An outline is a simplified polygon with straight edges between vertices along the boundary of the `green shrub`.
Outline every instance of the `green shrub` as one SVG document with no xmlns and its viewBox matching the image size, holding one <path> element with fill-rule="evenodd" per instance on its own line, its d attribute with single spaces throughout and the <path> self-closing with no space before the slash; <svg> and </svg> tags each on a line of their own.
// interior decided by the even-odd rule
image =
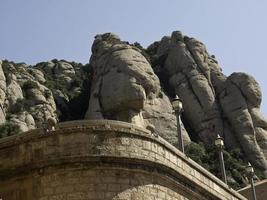
<svg viewBox="0 0 267 200">
<path fill-rule="evenodd" d="M 193 160 L 218 177 L 222 177 L 221 176 L 219 161 L 218 151 L 215 146 L 216 145 L 213 145 L 206 147 L 201 143 L 198 144 L 193 142 L 187 146 L 185 150 L 185 154 Z M 230 151 L 224 150 L 223 151 L 225 166 L 227 176 L 230 177 L 229 176 L 233 178 L 235 182 L 230 182 L 228 183 L 232 188 L 237 189 L 242 187 L 245 186 L 244 181 L 244 177 L 245 173 L 244 170 L 246 166 L 246 162 L 244 162 L 243 156 L 240 150 L 241 149 L 235 149 Z"/>
<path fill-rule="evenodd" d="M 6 123 L 0 125 L 0 138 L 1 138 L 17 134 L 21 132 L 18 125 L 14 124 L 10 122 L 6 122 Z"/>
<path fill-rule="evenodd" d="M 49 90 L 45 90 L 44 93 L 44 95 L 46 99 L 51 97 L 52 94 L 51 93 Z"/>
<path fill-rule="evenodd" d="M 161 92 L 159 92 L 158 97 L 162 99 L 163 97 L 163 93 Z"/>
<path fill-rule="evenodd" d="M 29 80 L 25 82 L 24 83 L 22 87 L 24 90 L 36 88 L 39 88 L 38 84 L 36 82 Z"/>
<path fill-rule="evenodd" d="M 57 107 L 59 121 L 65 121 L 72 120 L 83 119 L 88 106 L 89 99 L 90 95 L 90 91 L 92 75 L 92 68 L 90 64 L 86 64 L 84 65 L 80 63 L 71 62 L 70 64 L 74 67 L 75 71 L 75 75 L 71 76 L 72 80 L 70 85 L 66 85 L 65 79 L 61 77 L 57 77 L 53 74 L 46 74 L 46 81 L 44 85 L 51 90 L 53 95 L 57 94 L 57 90 L 60 90 L 66 97 L 57 96 L 55 100 Z M 56 100 L 61 100 L 59 101 L 64 101 L 67 106 L 64 106 Z M 59 61 L 54 60 L 55 63 Z"/>
<path fill-rule="evenodd" d="M 186 147 L 185 152 L 186 155 L 196 162 L 202 165 L 205 164 L 202 162 L 206 159 L 205 157 L 207 156 L 206 151 L 202 143 L 198 144 L 193 142 L 191 143 Z"/>
<path fill-rule="evenodd" d="M 132 45 L 132 46 L 138 48 L 141 52 L 141 53 L 146 59 L 150 64 L 151 62 L 151 60 L 149 55 L 146 51 L 146 49 L 144 49 L 140 43 L 136 42 L 133 44 Z"/>
<path fill-rule="evenodd" d="M 28 109 L 28 106 L 26 102 L 26 99 L 19 98 L 15 101 L 17 102 L 13 105 L 11 107 L 9 112 L 13 114 L 22 112 L 23 111 Z"/>
</svg>

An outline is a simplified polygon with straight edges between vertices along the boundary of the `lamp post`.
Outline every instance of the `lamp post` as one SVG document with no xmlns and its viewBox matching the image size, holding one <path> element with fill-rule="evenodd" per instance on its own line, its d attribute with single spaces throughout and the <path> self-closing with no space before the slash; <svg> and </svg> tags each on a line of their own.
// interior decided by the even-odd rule
<svg viewBox="0 0 267 200">
<path fill-rule="evenodd" d="M 176 95 L 172 102 L 173 110 L 174 108 L 176 116 L 177 122 L 177 128 L 178 140 L 179 150 L 184 153 L 184 147 L 182 134 L 181 127 L 181 113 L 183 112 L 183 108 L 181 99 Z"/>
<path fill-rule="evenodd" d="M 254 170 L 251 164 L 249 162 L 246 168 L 246 173 L 248 178 L 249 178 L 251 186 L 253 200 L 257 200 L 255 188 L 254 183 L 253 177 L 254 175 Z"/>
<path fill-rule="evenodd" d="M 220 167 L 221 171 L 221 177 L 223 181 L 227 184 L 227 180 L 226 175 L 225 168 L 223 155 L 223 151 L 222 151 L 224 147 L 224 142 L 222 137 L 219 136 L 221 135 L 217 135 L 217 137 L 215 141 L 215 146 L 217 147 L 219 154 Z"/>
</svg>

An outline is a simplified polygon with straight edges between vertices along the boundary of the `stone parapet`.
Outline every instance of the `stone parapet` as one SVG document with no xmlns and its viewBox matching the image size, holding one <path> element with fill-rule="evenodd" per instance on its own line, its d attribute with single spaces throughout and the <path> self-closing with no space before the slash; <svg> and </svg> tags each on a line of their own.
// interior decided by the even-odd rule
<svg viewBox="0 0 267 200">
<path fill-rule="evenodd" d="M 188 199 L 192 200 L 206 199 L 241 200 L 246 199 L 196 163 L 187 157 L 161 137 L 153 135 L 149 131 L 128 123 L 107 120 L 99 121 L 75 121 L 58 124 L 55 131 L 47 133 L 39 129 L 27 132 L 6 138 L 0 139 L 0 193 L 3 199 L 13 200 L 24 199 L 30 200 L 85 199 L 112 199 L 116 200 L 131 199 L 165 199 Z"/>
<path fill-rule="evenodd" d="M 266 200 L 267 196 L 267 179 L 265 179 L 261 181 L 255 183 L 255 188 L 257 200 Z M 247 186 L 237 191 L 244 196 L 249 200 L 253 200 L 253 195 L 252 190 L 250 185 L 248 186 Z"/>
</svg>

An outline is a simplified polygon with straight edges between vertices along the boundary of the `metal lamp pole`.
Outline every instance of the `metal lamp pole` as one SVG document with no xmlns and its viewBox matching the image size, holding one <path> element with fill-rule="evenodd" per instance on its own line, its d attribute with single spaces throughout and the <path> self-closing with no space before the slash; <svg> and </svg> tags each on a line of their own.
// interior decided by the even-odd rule
<svg viewBox="0 0 267 200">
<path fill-rule="evenodd" d="M 254 170 L 251 164 L 249 162 L 246 168 L 247 177 L 249 178 L 251 186 L 251 189 L 253 200 L 257 200 L 255 188 L 254 183 L 253 177 L 254 175 Z"/>
<path fill-rule="evenodd" d="M 183 111 L 182 102 L 180 98 L 176 95 L 172 102 L 173 110 L 174 108 L 176 116 L 177 122 L 177 128 L 178 140 L 179 150 L 184 153 L 184 146 L 182 134 L 181 127 L 181 114 Z"/>
<path fill-rule="evenodd" d="M 227 184 L 227 179 L 225 169 L 223 154 L 224 142 L 222 137 L 219 136 L 221 135 L 218 135 L 215 141 L 215 144 L 218 150 L 220 163 L 221 175 L 222 180 Z"/>
</svg>

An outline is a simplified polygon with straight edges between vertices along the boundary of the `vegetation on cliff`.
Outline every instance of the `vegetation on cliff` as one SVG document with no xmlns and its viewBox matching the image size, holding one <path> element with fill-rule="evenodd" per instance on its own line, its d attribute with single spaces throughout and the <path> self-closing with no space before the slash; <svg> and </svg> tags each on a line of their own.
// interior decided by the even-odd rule
<svg viewBox="0 0 267 200">
<path fill-rule="evenodd" d="M 13 123 L 7 122 L 5 123 L 0 125 L 0 138 L 3 138 L 8 136 L 15 135 L 21 132 L 18 125 L 17 125 Z"/>
<path fill-rule="evenodd" d="M 236 189 L 240 189 L 248 184 L 248 180 L 246 179 L 245 170 L 247 164 L 244 160 L 244 156 L 239 149 L 235 149 L 231 150 L 224 149 L 223 152 L 225 164 L 227 179 L 228 183 L 232 188 Z M 221 178 L 221 174 L 219 162 L 218 150 L 215 145 L 205 147 L 202 142 L 198 143 L 193 142 L 186 147 L 185 151 L 186 155 L 209 171 L 215 175 L 219 178 Z M 264 175 L 260 170 L 256 169 L 256 174 L 258 179 L 264 179 Z"/>
</svg>

